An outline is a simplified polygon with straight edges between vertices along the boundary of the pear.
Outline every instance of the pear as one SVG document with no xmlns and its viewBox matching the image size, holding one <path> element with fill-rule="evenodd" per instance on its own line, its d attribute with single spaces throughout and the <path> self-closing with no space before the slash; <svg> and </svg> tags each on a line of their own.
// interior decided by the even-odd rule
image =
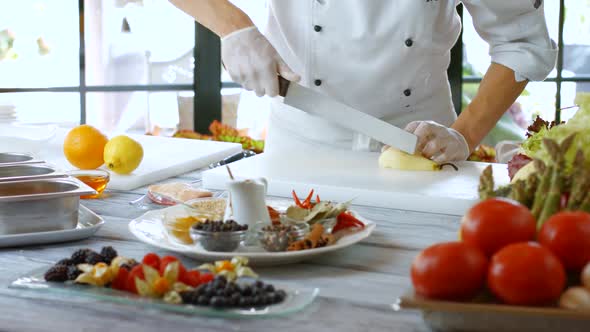
<svg viewBox="0 0 590 332">
<path fill-rule="evenodd" d="M 389 147 L 381 153 L 379 160 L 379 166 L 382 168 L 388 168 L 401 170 L 418 171 L 437 171 L 441 169 L 441 166 L 429 159 L 417 154 L 412 155 L 398 149 Z"/>
</svg>

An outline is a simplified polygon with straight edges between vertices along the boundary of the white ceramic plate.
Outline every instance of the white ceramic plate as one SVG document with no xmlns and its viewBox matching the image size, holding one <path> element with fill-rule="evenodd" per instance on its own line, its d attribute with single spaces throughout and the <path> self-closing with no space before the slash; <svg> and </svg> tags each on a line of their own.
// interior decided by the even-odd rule
<svg viewBox="0 0 590 332">
<path fill-rule="evenodd" d="M 172 237 L 168 235 L 162 224 L 163 215 L 172 209 L 179 209 L 175 206 L 169 208 L 158 210 L 148 212 L 136 219 L 131 221 L 129 225 L 129 230 L 141 241 L 159 248 L 188 256 L 203 261 L 208 261 L 225 260 L 237 256 L 247 257 L 251 266 L 268 266 L 290 264 L 306 260 L 351 246 L 369 237 L 375 227 L 375 223 L 367 220 L 357 215 L 357 216 L 366 226 L 364 230 L 344 237 L 334 244 L 326 247 L 316 249 L 288 252 L 266 252 L 261 247 L 241 246 L 234 252 L 213 252 L 207 251 L 199 245 L 189 245 L 178 242 Z"/>
<path fill-rule="evenodd" d="M 77 227 L 69 230 L 57 231 L 4 235 L 0 235 L 0 248 L 7 247 L 12 247 L 30 245 L 35 245 L 53 243 L 72 241 L 84 239 L 92 236 L 104 224 L 104 220 L 86 207 L 80 205 L 79 212 L 79 219 Z"/>
</svg>

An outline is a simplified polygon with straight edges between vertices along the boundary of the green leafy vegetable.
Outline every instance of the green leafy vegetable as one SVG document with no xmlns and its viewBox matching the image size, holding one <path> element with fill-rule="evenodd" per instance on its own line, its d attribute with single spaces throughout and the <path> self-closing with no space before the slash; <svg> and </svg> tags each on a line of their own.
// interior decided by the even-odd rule
<svg viewBox="0 0 590 332">
<path fill-rule="evenodd" d="M 581 107 L 574 116 L 565 124 L 558 125 L 551 128 L 543 127 L 524 142 L 522 146 L 527 156 L 533 158 L 537 158 L 548 164 L 551 163 L 552 158 L 546 148 L 542 143 L 543 138 L 552 139 L 560 143 L 575 132 L 576 136 L 571 146 L 567 151 L 565 158 L 566 173 L 570 173 L 578 149 L 582 150 L 587 161 L 586 167 L 590 166 L 590 131 L 590 107 Z"/>
</svg>

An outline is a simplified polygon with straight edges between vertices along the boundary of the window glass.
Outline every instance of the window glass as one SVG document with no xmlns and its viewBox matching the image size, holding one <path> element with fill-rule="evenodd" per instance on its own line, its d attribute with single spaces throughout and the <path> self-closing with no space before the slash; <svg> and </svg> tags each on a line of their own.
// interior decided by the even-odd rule
<svg viewBox="0 0 590 332">
<path fill-rule="evenodd" d="M 12 88 L 66 86 L 79 86 L 80 75 L 79 66 L 79 28 L 78 1 L 74 0 L 21 0 L 17 1 L 9 0 L 0 0 L 0 88 Z"/>
<path fill-rule="evenodd" d="M 168 0 L 85 0 L 86 84 L 91 85 L 138 85 L 161 84 L 192 84 L 194 63 L 193 50 L 195 43 L 195 26 L 194 19 L 175 7 Z"/>
<path fill-rule="evenodd" d="M 57 92 L 53 93 L 47 92 L 23 92 L 19 93 L 0 93 L 0 109 L 9 107 L 14 108 L 16 112 L 10 122 L 15 122 L 29 124 L 38 124 L 51 123 L 66 127 L 74 126 L 80 123 L 80 98 L 79 93 L 75 93 Z"/>
</svg>

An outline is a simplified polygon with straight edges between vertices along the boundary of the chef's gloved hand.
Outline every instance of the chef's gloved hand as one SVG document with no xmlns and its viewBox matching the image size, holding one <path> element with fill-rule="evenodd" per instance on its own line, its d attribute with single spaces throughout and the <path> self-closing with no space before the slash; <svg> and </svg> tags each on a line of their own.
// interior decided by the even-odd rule
<svg viewBox="0 0 590 332">
<path fill-rule="evenodd" d="M 417 151 L 422 153 L 426 157 L 431 159 L 439 164 L 454 161 L 465 161 L 470 155 L 470 149 L 466 140 L 462 134 L 455 130 L 444 126 L 433 121 L 415 121 L 410 123 L 406 126 L 405 130 L 418 136 Z"/>
<path fill-rule="evenodd" d="M 246 90 L 255 92 L 257 96 L 267 95 L 271 97 L 277 96 L 279 92 L 278 77 L 279 75 L 290 81 L 296 82 L 300 80 L 300 76 L 295 73 L 288 67 L 268 40 L 261 34 L 257 28 L 253 26 L 236 31 L 222 38 L 221 43 L 221 50 L 222 60 L 229 74 L 234 81 L 242 85 Z"/>
</svg>

